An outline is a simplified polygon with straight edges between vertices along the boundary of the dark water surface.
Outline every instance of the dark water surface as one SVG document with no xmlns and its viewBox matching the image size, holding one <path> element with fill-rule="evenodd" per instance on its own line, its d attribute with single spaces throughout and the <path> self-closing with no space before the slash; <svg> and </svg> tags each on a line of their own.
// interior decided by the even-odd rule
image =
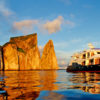
<svg viewBox="0 0 100 100">
<path fill-rule="evenodd" d="M 56 71 L 10 71 L 0 72 L 0 100 L 90 100 L 100 100 L 100 73 L 87 73 L 89 72 L 81 73 L 69 73 L 64 70 L 60 70 Z"/>
</svg>

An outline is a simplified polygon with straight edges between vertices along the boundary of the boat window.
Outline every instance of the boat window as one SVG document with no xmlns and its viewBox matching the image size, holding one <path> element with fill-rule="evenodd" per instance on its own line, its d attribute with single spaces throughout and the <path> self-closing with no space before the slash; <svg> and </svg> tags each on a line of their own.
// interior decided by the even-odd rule
<svg viewBox="0 0 100 100">
<path fill-rule="evenodd" d="M 86 58 L 86 54 L 83 54 L 83 57 L 81 58 L 85 59 Z"/>
<path fill-rule="evenodd" d="M 87 55 L 88 59 L 90 57 L 90 53 L 88 51 Z"/>
<path fill-rule="evenodd" d="M 100 52 L 96 52 L 99 54 L 100 54 Z"/>
<path fill-rule="evenodd" d="M 93 65 L 94 63 L 94 59 L 91 59 L 90 61 L 90 65 Z"/>
</svg>

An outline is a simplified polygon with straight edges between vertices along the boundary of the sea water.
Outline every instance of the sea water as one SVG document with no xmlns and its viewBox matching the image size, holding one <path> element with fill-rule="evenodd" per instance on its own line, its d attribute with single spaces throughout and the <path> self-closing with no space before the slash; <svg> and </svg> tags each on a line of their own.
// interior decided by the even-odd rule
<svg viewBox="0 0 100 100">
<path fill-rule="evenodd" d="M 100 100 L 100 73 L 90 73 L 86 72 L 82 73 L 69 73 L 65 71 L 67 70 L 52 70 L 50 71 L 10 71 L 0 72 L 0 100 L 90 100 Z"/>
</svg>

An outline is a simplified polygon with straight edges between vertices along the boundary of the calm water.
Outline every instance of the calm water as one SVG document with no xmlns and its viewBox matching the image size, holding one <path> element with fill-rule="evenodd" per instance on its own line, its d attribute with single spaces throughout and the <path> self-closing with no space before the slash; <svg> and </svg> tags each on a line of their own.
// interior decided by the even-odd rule
<svg viewBox="0 0 100 100">
<path fill-rule="evenodd" d="M 68 73 L 64 70 L 59 70 L 57 71 L 10 71 L 0 72 L 0 100 L 85 100 L 89 99 L 92 100 L 100 100 L 100 73 Z"/>
</svg>

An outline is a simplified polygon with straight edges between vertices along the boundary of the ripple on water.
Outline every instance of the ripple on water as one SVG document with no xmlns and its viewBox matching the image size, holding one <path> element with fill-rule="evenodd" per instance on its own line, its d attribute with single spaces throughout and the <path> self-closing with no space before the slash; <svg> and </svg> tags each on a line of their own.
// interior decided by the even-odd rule
<svg viewBox="0 0 100 100">
<path fill-rule="evenodd" d="M 22 99 L 29 100 L 36 100 L 34 99 L 41 100 L 67 100 L 65 99 L 72 100 L 82 100 L 87 98 L 93 100 L 95 97 L 95 100 L 99 98 L 100 100 L 100 73 L 86 73 L 88 72 L 82 73 L 68 73 L 64 70 L 60 70 L 56 71 L 10 71 L 0 72 L 0 100 L 3 100 L 3 98 L 7 98 L 9 100 L 17 100 L 15 99 L 24 100 Z"/>
</svg>

